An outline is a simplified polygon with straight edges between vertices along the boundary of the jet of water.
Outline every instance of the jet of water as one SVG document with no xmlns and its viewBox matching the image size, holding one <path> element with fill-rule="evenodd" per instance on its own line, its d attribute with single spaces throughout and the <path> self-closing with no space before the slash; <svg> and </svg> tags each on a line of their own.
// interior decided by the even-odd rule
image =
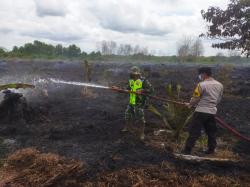
<svg viewBox="0 0 250 187">
<path fill-rule="evenodd" d="M 106 86 L 98 85 L 94 84 L 86 83 L 71 81 L 67 81 L 51 78 L 49 80 L 54 83 L 59 84 L 63 84 L 74 85 L 79 86 L 92 87 L 97 88 L 108 89 L 110 88 Z"/>
</svg>

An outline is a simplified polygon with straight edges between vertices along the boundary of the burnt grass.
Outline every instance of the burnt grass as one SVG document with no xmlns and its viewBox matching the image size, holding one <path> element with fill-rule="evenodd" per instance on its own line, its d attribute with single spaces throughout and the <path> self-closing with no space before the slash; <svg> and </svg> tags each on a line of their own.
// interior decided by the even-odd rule
<svg viewBox="0 0 250 187">
<path fill-rule="evenodd" d="M 249 165 L 246 160 L 239 163 L 229 162 L 223 164 L 215 162 L 192 162 L 174 158 L 171 148 L 159 149 L 146 143 L 153 135 L 153 130 L 162 128 L 162 122 L 146 110 L 146 140 L 142 143 L 136 136 L 129 134 L 124 134 L 120 132 L 124 124 L 124 113 L 128 100 L 128 96 L 103 89 L 89 88 L 87 94 L 82 94 L 83 88 L 69 85 L 57 85 L 50 82 L 40 83 L 33 80 L 52 78 L 62 79 L 66 81 L 84 81 L 84 68 L 81 62 L 70 62 L 56 61 L 52 62 L 34 61 L 15 61 L 0 61 L 0 69 L 1 83 L 15 82 L 36 83 L 36 89 L 24 92 L 30 110 L 27 120 L 19 119 L 11 123 L 3 121 L 0 128 L 0 136 L 7 139 L 16 139 L 15 143 L 9 147 L 9 153 L 21 148 L 34 147 L 44 152 L 50 152 L 86 162 L 87 172 L 83 175 L 87 179 L 93 179 L 102 172 L 115 171 L 125 168 L 137 168 L 161 163 L 167 161 L 174 164 L 177 171 L 193 168 L 197 173 L 212 173 L 220 175 L 225 175 L 240 172 L 249 173 Z M 226 77 L 221 78 L 220 71 L 224 65 L 212 65 L 216 78 L 230 82 L 225 96 L 219 107 L 219 115 L 230 124 L 246 135 L 250 136 L 250 107 L 250 67 L 234 66 Z M 165 86 L 170 83 L 174 85 L 178 83 L 182 85 L 181 99 L 188 100 L 197 81 L 196 69 L 198 65 L 157 64 L 151 63 L 140 63 L 139 65 L 155 88 L 156 95 L 166 97 Z M 128 78 L 128 70 L 133 64 L 104 62 L 92 62 L 92 82 L 97 84 L 126 87 L 126 82 Z M 249 143 L 240 142 L 235 145 L 234 151 L 244 155 L 250 152 Z M 232 136 L 225 130 L 220 129 L 221 133 L 230 140 Z M 163 105 L 159 102 L 152 101 L 155 106 Z M 46 88 L 48 95 L 43 92 Z"/>
</svg>

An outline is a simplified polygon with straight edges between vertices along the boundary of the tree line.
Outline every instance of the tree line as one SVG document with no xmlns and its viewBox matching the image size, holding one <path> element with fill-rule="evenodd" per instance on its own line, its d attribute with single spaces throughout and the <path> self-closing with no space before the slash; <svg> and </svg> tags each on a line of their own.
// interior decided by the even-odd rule
<svg viewBox="0 0 250 187">
<path fill-rule="evenodd" d="M 146 60 L 158 62 L 202 62 L 206 63 L 225 62 L 249 62 L 245 58 L 241 58 L 240 53 L 235 51 L 229 51 L 227 55 L 220 52 L 217 55 L 209 57 L 203 57 L 204 49 L 202 42 L 199 38 L 194 38 L 190 36 L 185 36 L 178 42 L 177 49 L 177 55 L 169 56 L 156 56 L 149 53 L 147 47 L 142 47 L 138 45 L 123 44 L 117 45 L 117 43 L 113 41 L 102 41 L 97 48 L 97 52 L 86 53 L 74 44 L 65 47 L 60 44 L 56 45 L 47 44 L 36 40 L 32 43 L 27 43 L 20 47 L 14 46 L 12 50 L 8 51 L 5 49 L 0 47 L 0 58 L 32 58 L 55 59 L 82 59 L 105 60 L 109 61 L 110 60 L 116 61 L 125 60 L 129 62 L 136 60 Z"/>
<path fill-rule="evenodd" d="M 122 56 L 137 55 L 146 55 L 144 56 L 150 55 L 147 47 L 141 47 L 140 45 L 136 45 L 134 46 L 130 44 L 119 44 L 119 45 L 114 41 L 107 41 L 105 40 L 101 42 L 99 47 L 98 47 L 101 52 L 102 55 L 118 55 Z"/>
<path fill-rule="evenodd" d="M 60 44 L 54 46 L 54 45 L 49 44 L 36 40 L 32 43 L 27 43 L 20 47 L 14 46 L 12 50 L 11 51 L 7 51 L 3 49 L 0 49 L 0 54 L 1 56 L 14 57 L 25 57 L 52 58 L 77 58 L 84 57 L 88 56 L 97 57 L 101 55 L 100 52 L 93 52 L 89 53 L 89 54 L 83 51 L 77 46 L 74 44 L 70 45 L 67 47 L 65 47 Z"/>
<path fill-rule="evenodd" d="M 3 48 L 0 48 L 0 57 L 17 57 L 24 58 L 22 57 L 43 58 L 83 58 L 90 57 L 97 58 L 103 56 L 113 55 L 122 56 L 127 56 L 138 55 L 145 56 L 149 55 L 147 47 L 142 47 L 138 45 L 133 46 L 130 44 L 122 44 L 118 45 L 115 41 L 102 41 L 100 46 L 96 48 L 97 50 L 90 53 L 83 51 L 79 47 L 74 44 L 70 45 L 67 48 L 60 44 L 54 45 L 36 40 L 32 43 L 27 43 L 20 47 L 14 46 L 11 51 L 8 51 Z"/>
<path fill-rule="evenodd" d="M 202 41 L 200 38 L 196 38 L 196 39 L 190 36 L 185 36 L 178 42 L 177 49 L 177 55 L 180 61 L 180 62 L 191 61 L 195 61 L 200 57 L 204 55 L 204 51 L 205 51 Z"/>
</svg>

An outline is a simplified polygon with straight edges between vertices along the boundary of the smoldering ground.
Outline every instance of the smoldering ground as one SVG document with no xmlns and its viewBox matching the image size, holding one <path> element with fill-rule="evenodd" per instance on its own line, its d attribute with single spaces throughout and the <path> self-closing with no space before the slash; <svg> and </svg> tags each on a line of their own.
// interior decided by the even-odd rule
<svg viewBox="0 0 250 187">
<path fill-rule="evenodd" d="M 17 149 L 28 147 L 35 147 L 43 151 L 57 153 L 68 157 L 82 160 L 86 162 L 89 169 L 89 176 L 97 173 L 102 170 L 111 170 L 133 166 L 151 164 L 173 159 L 171 155 L 170 150 L 160 151 L 139 141 L 135 136 L 121 134 L 120 131 L 124 124 L 124 113 L 128 100 L 128 96 L 123 94 L 114 93 L 106 89 L 92 88 L 84 89 L 84 87 L 67 84 L 59 84 L 49 80 L 52 78 L 58 80 L 78 82 L 84 82 L 84 66 L 82 62 L 47 61 L 11 61 L 9 62 L 0 62 L 1 83 L 16 82 L 23 82 L 33 84 L 37 87 L 31 90 L 14 90 L 23 93 L 30 108 L 30 117 L 25 123 L 18 121 L 11 125 L 7 123 L 1 124 L 0 135 L 7 139 L 13 139 L 16 141 L 9 150 L 11 152 Z M 219 107 L 220 115 L 232 125 L 239 129 L 243 133 L 250 132 L 249 120 L 250 86 L 244 83 L 250 82 L 250 68 L 235 66 L 229 74 L 229 78 L 233 80 L 228 86 L 227 91 L 231 93 L 229 97 L 225 97 Z M 156 64 L 148 62 L 139 65 L 156 90 L 156 95 L 166 97 L 165 86 L 170 83 L 182 85 L 181 99 L 188 100 L 197 81 L 196 65 Z M 110 86 L 115 85 L 117 86 L 126 87 L 128 76 L 128 70 L 133 65 L 124 63 L 92 62 L 92 78 L 91 82 L 99 85 Z M 146 111 L 147 120 L 146 129 L 146 141 L 150 139 L 155 129 L 159 128 L 163 128 L 161 121 L 148 111 Z M 212 66 L 216 76 L 226 82 L 228 77 L 221 77 L 220 72 L 223 66 Z M 157 106 L 163 105 L 160 102 L 152 101 Z M 121 156 L 123 159 L 113 160 L 115 156 Z"/>
</svg>

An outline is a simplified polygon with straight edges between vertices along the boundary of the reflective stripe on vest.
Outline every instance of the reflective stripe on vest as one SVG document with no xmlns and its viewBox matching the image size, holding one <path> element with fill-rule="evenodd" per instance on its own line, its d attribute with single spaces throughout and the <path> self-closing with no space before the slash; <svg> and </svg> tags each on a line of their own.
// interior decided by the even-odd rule
<svg viewBox="0 0 250 187">
<path fill-rule="evenodd" d="M 143 81 L 140 79 L 135 80 L 137 81 L 131 80 L 129 80 L 129 84 L 132 92 L 136 92 L 138 90 L 142 89 Z M 137 98 L 136 94 L 130 93 L 130 103 L 131 105 L 135 105 L 136 103 L 136 96 Z"/>
</svg>

